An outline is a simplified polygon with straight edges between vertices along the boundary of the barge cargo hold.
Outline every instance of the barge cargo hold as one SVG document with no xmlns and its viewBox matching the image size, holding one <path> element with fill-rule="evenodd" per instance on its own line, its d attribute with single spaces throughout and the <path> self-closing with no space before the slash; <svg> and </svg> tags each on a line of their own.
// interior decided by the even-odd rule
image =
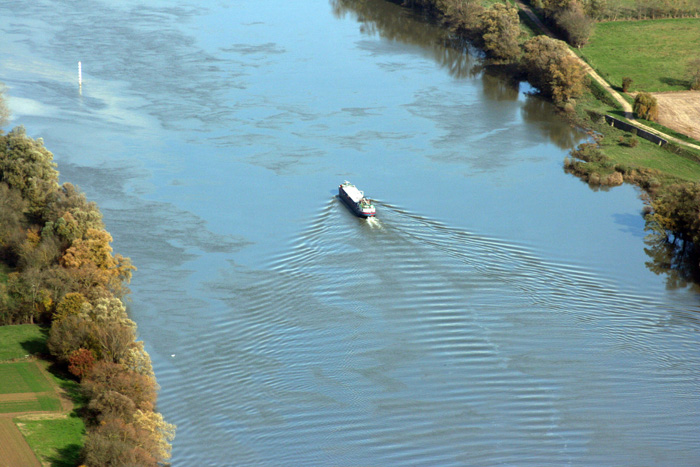
<svg viewBox="0 0 700 467">
<path fill-rule="evenodd" d="M 347 181 L 339 186 L 339 196 L 357 216 L 365 218 L 375 216 L 375 208 L 372 201 L 364 197 L 364 193 L 356 188 L 356 187 Z"/>
</svg>

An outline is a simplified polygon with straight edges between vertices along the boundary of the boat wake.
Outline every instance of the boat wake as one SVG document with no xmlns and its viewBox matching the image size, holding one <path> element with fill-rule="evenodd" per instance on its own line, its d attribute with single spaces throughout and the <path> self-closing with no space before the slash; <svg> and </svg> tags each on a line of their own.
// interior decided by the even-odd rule
<svg viewBox="0 0 700 467">
<path fill-rule="evenodd" d="M 196 418 L 222 421 L 205 427 L 207 438 L 221 445 L 236 443 L 241 463 L 275 464 L 270 453 L 286 452 L 291 465 L 357 464 L 514 464 L 596 464 L 595 434 L 603 427 L 613 433 L 634 433 L 624 442 L 653 446 L 660 426 L 694 437 L 698 419 L 693 411 L 700 358 L 692 341 L 669 346 L 667 329 L 687 310 L 669 310 L 653 298 L 605 287 L 592 270 L 545 260 L 522 246 L 451 227 L 390 204 L 377 202 L 377 219 L 359 220 L 333 197 L 292 243 L 262 270 L 232 269 L 229 276 L 211 286 L 210 294 L 229 308 L 205 334 L 217 342 L 214 353 L 195 356 L 208 364 L 208 379 L 193 381 L 192 394 L 212 394 L 205 404 L 197 404 Z M 647 400 L 644 387 L 662 387 L 667 378 L 684 390 L 667 399 Z M 232 391 L 221 391 L 216 372 L 237 383 Z M 651 417 L 659 423 L 640 423 Z"/>
<path fill-rule="evenodd" d="M 380 220 L 376 217 L 371 217 L 366 219 L 366 222 L 368 226 L 372 229 L 383 229 L 383 227 Z"/>
</svg>

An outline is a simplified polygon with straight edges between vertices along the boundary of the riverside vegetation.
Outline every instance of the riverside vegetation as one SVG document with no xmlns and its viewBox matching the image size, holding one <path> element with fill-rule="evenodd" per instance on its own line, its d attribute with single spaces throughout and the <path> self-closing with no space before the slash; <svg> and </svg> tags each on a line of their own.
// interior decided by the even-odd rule
<svg viewBox="0 0 700 467">
<path fill-rule="evenodd" d="M 42 140 L 29 137 L 21 126 L 6 134 L 0 133 L 0 300 L 0 325 L 39 323 L 49 326 L 47 345 L 51 357 L 80 383 L 80 392 L 86 399 L 83 415 L 87 431 L 81 457 L 86 466 L 104 466 L 161 465 L 169 459 L 175 426 L 166 422 L 155 409 L 157 386 L 150 359 L 141 342 L 136 340 L 136 325 L 128 316 L 123 302 L 134 267 L 128 258 L 112 252 L 110 233 L 106 232 L 98 206 L 70 183 L 59 184 L 53 156 L 44 146 Z M 1 124 L 6 123 L 7 109 L 0 99 Z"/>
<path fill-rule="evenodd" d="M 614 186 L 626 182 L 636 184 L 644 190 L 646 229 L 651 232 L 648 253 L 655 259 L 650 265 L 654 271 L 669 273 L 669 282 L 683 283 L 683 279 L 699 280 L 700 245 L 700 151 L 670 143 L 661 147 L 605 124 L 603 116 L 608 113 L 624 119 L 625 114 L 613 97 L 599 83 L 588 79 L 581 62 L 574 57 L 565 42 L 543 35 L 532 37 L 533 25 L 513 3 L 495 3 L 491 0 L 407 0 L 401 4 L 423 11 L 447 25 L 456 34 L 466 38 L 482 48 L 489 58 L 488 65 L 529 81 L 543 96 L 552 100 L 572 124 L 589 130 L 591 141 L 574 149 L 564 163 L 565 169 L 593 186 Z M 531 3 L 546 24 L 567 40 L 579 55 L 587 53 L 585 47 L 597 21 L 630 19 L 687 18 L 700 16 L 700 3 L 694 0 L 535 0 Z M 666 52 L 654 60 L 662 63 L 673 61 L 672 71 L 678 76 L 672 81 L 661 81 L 672 88 L 696 89 L 700 80 L 700 55 L 695 47 L 676 49 L 686 52 L 672 57 Z M 644 53 L 662 45 L 668 49 L 666 35 L 656 32 L 658 28 L 667 29 L 671 21 L 679 21 L 685 36 L 698 34 L 700 19 L 663 20 L 656 27 L 644 24 L 644 30 L 649 43 Z M 637 95 L 635 108 L 638 118 L 648 119 L 645 123 L 687 141 L 700 143 L 652 123 L 658 110 L 655 97 L 640 91 Z M 606 40 L 598 40 L 593 55 L 596 61 L 639 63 L 634 47 L 626 50 L 624 60 L 619 55 L 624 52 L 601 54 L 599 44 Z M 642 91 L 646 82 L 658 82 L 659 76 L 649 77 L 649 71 L 640 71 L 632 78 L 620 75 L 619 84 Z M 625 34 L 613 34 L 608 41 L 629 41 Z M 610 30 L 625 29 L 627 23 L 614 23 Z M 621 73 L 610 67 L 614 76 Z"/>
</svg>

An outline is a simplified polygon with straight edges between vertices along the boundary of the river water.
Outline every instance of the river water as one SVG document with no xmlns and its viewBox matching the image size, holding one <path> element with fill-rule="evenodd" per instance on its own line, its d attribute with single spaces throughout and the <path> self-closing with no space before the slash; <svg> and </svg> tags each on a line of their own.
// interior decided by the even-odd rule
<svg viewBox="0 0 700 467">
<path fill-rule="evenodd" d="M 35 0 L 0 3 L 0 79 L 7 83 L 14 120 L 53 151 L 64 181 L 75 183 L 100 205 L 116 249 L 137 264 L 129 310 L 152 357 L 160 386 L 159 410 L 179 428 L 173 451 L 173 465 L 697 465 L 700 461 L 699 295 L 689 288 L 673 288 L 647 267 L 639 192 L 629 186 L 596 192 L 562 170 L 563 157 L 585 135 L 568 127 L 529 87 L 482 71 L 479 55 L 396 5 L 378 0 L 254 1 Z M 347 178 L 377 201 L 376 221 L 354 218 L 335 196 L 338 184 Z M 77 84 L 77 61 L 83 63 L 83 86 Z"/>
</svg>

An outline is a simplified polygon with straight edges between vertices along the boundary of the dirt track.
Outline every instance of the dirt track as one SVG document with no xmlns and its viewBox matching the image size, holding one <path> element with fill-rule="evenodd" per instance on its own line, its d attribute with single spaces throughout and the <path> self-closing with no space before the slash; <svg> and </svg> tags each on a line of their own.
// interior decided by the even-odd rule
<svg viewBox="0 0 700 467">
<path fill-rule="evenodd" d="M 652 93 L 657 99 L 659 106 L 659 123 L 678 132 L 689 136 L 700 141 L 700 91 L 682 91 L 677 92 Z"/>
<path fill-rule="evenodd" d="M 684 91 L 669 93 L 654 93 L 659 103 L 659 123 L 678 132 L 700 140 L 700 92 Z M 604 87 L 621 106 L 627 118 L 636 126 L 656 135 L 660 136 L 669 141 L 696 149 L 700 149 L 700 145 L 689 143 L 642 124 L 634 119 L 632 106 L 583 60 L 575 54 L 570 48 L 569 53 L 578 60 L 590 77 Z M 543 32 L 551 37 L 556 37 L 539 19 L 526 4 L 520 0 L 516 0 L 517 5 Z"/>
</svg>

